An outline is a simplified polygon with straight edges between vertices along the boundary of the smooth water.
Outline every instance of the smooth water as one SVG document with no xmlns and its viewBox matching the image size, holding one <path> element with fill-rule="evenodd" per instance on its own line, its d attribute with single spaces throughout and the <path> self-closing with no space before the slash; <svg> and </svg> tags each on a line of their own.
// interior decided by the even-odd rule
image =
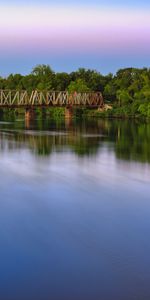
<svg viewBox="0 0 150 300">
<path fill-rule="evenodd" d="M 26 124 L 21 120 L 7 122 L 3 120 L 0 124 L 0 299 L 7 300 L 108 300 L 150 300 L 150 294 L 150 136 L 150 125 L 138 122 L 98 120 L 89 121 L 55 122 L 51 120 L 37 120 L 32 124 Z"/>
</svg>

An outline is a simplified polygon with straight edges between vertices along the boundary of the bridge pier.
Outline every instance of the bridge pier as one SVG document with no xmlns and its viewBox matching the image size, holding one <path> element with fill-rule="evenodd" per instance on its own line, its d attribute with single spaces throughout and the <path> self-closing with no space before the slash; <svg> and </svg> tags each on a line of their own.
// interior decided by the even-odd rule
<svg viewBox="0 0 150 300">
<path fill-rule="evenodd" d="M 65 119 L 67 119 L 71 120 L 73 116 L 73 110 L 72 106 L 66 106 L 65 111 Z"/>
<path fill-rule="evenodd" d="M 27 129 L 29 129 L 33 120 L 34 120 L 35 114 L 34 109 L 32 108 L 26 108 L 25 111 L 25 125 Z"/>
<path fill-rule="evenodd" d="M 34 119 L 35 115 L 35 112 L 33 108 L 26 108 L 25 113 L 25 118 L 26 120 L 30 120 Z"/>
</svg>

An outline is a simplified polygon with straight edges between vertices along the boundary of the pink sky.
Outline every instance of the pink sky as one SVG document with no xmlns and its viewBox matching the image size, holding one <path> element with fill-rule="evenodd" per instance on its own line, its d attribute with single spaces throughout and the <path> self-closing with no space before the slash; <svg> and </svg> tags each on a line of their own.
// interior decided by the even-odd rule
<svg viewBox="0 0 150 300">
<path fill-rule="evenodd" d="M 134 9 L 121 8 L 117 9 L 105 7 L 89 7 L 85 9 L 84 7 L 71 7 L 45 6 L 10 6 L 2 5 L 0 11 L 0 36 L 1 54 L 29 55 L 51 53 L 65 54 L 70 53 L 87 54 L 105 54 L 111 52 L 111 53 L 136 54 L 134 55 L 140 54 L 144 55 L 149 53 L 150 49 L 150 12 L 145 9 Z"/>
</svg>

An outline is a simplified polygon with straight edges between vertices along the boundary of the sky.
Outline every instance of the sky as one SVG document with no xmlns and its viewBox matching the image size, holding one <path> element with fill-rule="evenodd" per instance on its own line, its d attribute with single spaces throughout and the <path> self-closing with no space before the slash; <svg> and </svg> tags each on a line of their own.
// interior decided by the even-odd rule
<svg viewBox="0 0 150 300">
<path fill-rule="evenodd" d="M 104 74 L 111 73 L 115 73 L 118 69 L 126 67 L 150 67 L 150 1 L 146 0 L 141 1 L 137 0 L 128 0 L 124 1 L 114 0 L 71 0 L 57 0 L 53 1 L 43 0 L 17 0 L 13 1 L 7 0 L 4 1 L 0 0 L 0 76 L 6 76 L 11 73 L 18 73 L 25 74 L 30 73 L 33 67 L 38 64 L 49 64 L 54 71 L 61 72 L 61 71 L 70 72 L 81 67 L 94 69 Z"/>
</svg>

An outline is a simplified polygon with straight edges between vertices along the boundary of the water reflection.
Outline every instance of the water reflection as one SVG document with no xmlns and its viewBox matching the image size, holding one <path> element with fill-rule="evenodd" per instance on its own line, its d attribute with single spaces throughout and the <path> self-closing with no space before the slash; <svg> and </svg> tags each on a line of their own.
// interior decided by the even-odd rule
<svg viewBox="0 0 150 300">
<path fill-rule="evenodd" d="M 59 121 L 49 120 L 36 120 L 27 124 L 20 120 L 13 122 L 0 122 L 0 151 L 13 151 L 16 149 L 28 148 L 33 154 L 41 156 L 48 156 L 55 152 L 71 151 L 80 156 L 87 156 L 96 155 L 105 144 L 109 149 L 113 150 L 118 159 L 143 162 L 150 162 L 150 124 L 148 124 L 137 121 L 127 122 L 129 121 L 115 121 L 109 120 L 81 121 L 77 120 L 66 122 L 63 120 Z"/>
<path fill-rule="evenodd" d="M 82 121 L 74 120 L 70 122 L 47 120 L 38 120 L 26 125 L 23 120 L 19 120 L 7 122 L 3 120 L 0 124 L 0 266 L 0 299 L 5 300 L 58 300 L 62 299 L 69 300 L 95 300 L 99 299 L 108 300 L 114 299 L 129 300 L 150 300 L 149 284 L 150 280 L 149 258 L 150 246 L 149 232 L 150 228 L 150 203 L 149 199 L 150 189 L 150 155 L 149 150 L 150 134 L 150 125 L 137 122 L 115 121 L 102 120 Z"/>
</svg>

